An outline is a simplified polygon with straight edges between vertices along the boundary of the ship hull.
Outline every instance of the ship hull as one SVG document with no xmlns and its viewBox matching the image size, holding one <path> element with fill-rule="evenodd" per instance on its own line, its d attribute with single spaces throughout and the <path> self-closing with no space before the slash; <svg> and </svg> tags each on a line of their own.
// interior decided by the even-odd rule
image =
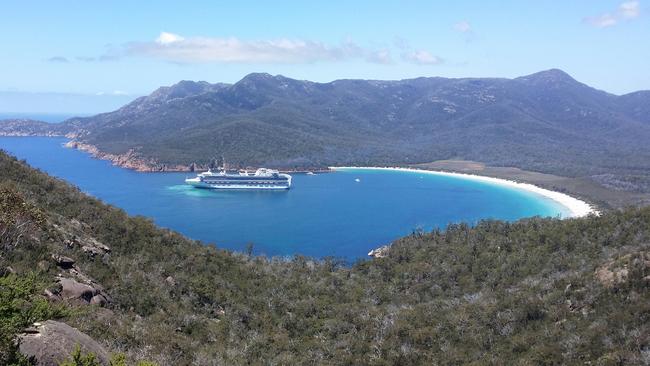
<svg viewBox="0 0 650 366">
<path fill-rule="evenodd" d="M 218 184 L 201 181 L 200 179 L 195 178 L 185 179 L 185 183 L 190 185 L 196 188 L 206 189 L 223 190 L 286 190 L 290 189 L 290 181 L 285 183 L 266 184 L 250 183 L 246 184 L 242 184 L 239 182 L 235 182 L 224 184 Z"/>
</svg>

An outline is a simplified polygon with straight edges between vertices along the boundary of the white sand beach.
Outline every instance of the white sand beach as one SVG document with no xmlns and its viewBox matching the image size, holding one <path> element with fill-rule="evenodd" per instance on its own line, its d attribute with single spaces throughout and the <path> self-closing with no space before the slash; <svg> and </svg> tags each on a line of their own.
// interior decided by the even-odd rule
<svg viewBox="0 0 650 366">
<path fill-rule="evenodd" d="M 569 212 L 569 218 L 582 217 L 592 214 L 599 215 L 598 211 L 586 202 L 563 193 L 550 190 L 539 187 L 532 184 L 497 178 L 470 174 L 427 170 L 410 168 L 390 167 L 329 167 L 333 170 L 359 169 L 378 170 L 386 170 L 412 172 L 427 174 L 448 176 L 479 181 L 487 183 L 500 185 L 535 193 L 548 198 L 556 202 L 565 207 Z"/>
</svg>

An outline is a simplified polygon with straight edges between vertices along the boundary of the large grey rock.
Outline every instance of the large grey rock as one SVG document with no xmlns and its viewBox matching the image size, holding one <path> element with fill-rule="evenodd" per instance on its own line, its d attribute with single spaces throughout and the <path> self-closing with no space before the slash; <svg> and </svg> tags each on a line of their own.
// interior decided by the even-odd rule
<svg viewBox="0 0 650 366">
<path fill-rule="evenodd" d="M 83 354 L 92 352 L 98 361 L 103 365 L 108 365 L 110 357 L 106 349 L 87 335 L 72 327 L 64 323 L 50 320 L 41 323 L 35 323 L 33 327 L 28 329 L 23 334 L 19 336 L 19 349 L 22 354 L 34 361 L 35 365 L 42 366 L 56 366 L 68 359 L 78 344 Z"/>
<path fill-rule="evenodd" d="M 93 296 L 95 296 L 97 292 L 92 286 L 78 282 L 76 280 L 69 278 L 59 278 L 58 281 L 61 284 L 62 288 L 61 296 L 65 299 L 69 300 L 76 299 L 82 300 L 89 303 Z"/>
<path fill-rule="evenodd" d="M 61 255 L 56 254 L 52 254 L 52 258 L 56 264 L 60 267 L 64 269 L 68 269 L 73 267 L 76 261 L 71 258 Z"/>
<path fill-rule="evenodd" d="M 89 304 L 105 306 L 113 301 L 108 294 L 104 291 L 102 286 L 93 282 L 85 283 L 80 282 L 72 278 L 60 277 L 57 280 L 61 287 L 60 293 L 58 294 L 62 299 L 75 302 L 82 305 Z"/>
</svg>

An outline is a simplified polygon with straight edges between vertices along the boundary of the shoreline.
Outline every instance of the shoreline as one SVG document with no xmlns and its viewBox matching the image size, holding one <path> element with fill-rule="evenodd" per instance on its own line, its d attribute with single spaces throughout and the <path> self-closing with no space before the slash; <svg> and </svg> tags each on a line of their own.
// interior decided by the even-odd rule
<svg viewBox="0 0 650 366">
<path fill-rule="evenodd" d="M 64 147 L 78 150 L 90 154 L 94 159 L 110 161 L 112 165 L 140 172 L 170 172 L 185 171 L 183 167 L 178 165 L 172 166 L 157 164 L 152 160 L 148 161 L 138 156 L 133 149 L 123 154 L 114 154 L 103 152 L 93 145 L 80 142 L 73 139 L 63 144 Z"/>
<path fill-rule="evenodd" d="M 499 178 L 476 174 L 449 171 L 399 167 L 382 167 L 341 166 L 337 167 L 318 168 L 279 169 L 282 173 L 297 174 L 310 172 L 323 173 L 346 169 L 391 170 L 450 176 L 465 179 L 470 179 L 522 190 L 540 195 L 549 199 L 566 208 L 569 214 L 566 218 L 583 217 L 592 214 L 599 215 L 600 213 L 592 204 L 564 193 L 540 187 L 531 183 L 525 183 L 505 178 Z M 154 173 L 159 172 L 191 172 L 205 170 L 208 168 L 201 165 L 193 164 L 187 166 L 178 164 L 174 165 L 160 164 L 151 159 L 147 160 L 138 156 L 133 149 L 123 154 L 111 154 L 100 151 L 96 146 L 77 141 L 71 136 L 35 134 L 26 135 L 10 134 L 0 132 L 0 136 L 13 137 L 29 137 L 33 136 L 56 137 L 66 137 L 71 140 L 63 144 L 64 147 L 78 150 L 89 154 L 94 158 L 111 162 L 112 165 L 140 172 Z"/>
<path fill-rule="evenodd" d="M 517 181 L 474 174 L 460 173 L 444 171 L 397 167 L 359 167 L 343 166 L 341 167 L 330 167 L 331 170 L 352 170 L 356 169 L 371 170 L 381 170 L 411 172 L 435 175 L 454 177 L 462 179 L 466 179 L 518 189 L 528 192 L 537 194 L 554 201 L 568 210 L 569 214 L 567 218 L 575 218 L 587 216 L 591 214 L 597 215 L 601 214 L 592 205 L 580 199 L 571 196 L 567 194 L 547 189 L 528 183 L 517 182 Z"/>
<path fill-rule="evenodd" d="M 192 163 L 188 165 L 176 164 L 161 164 L 152 159 L 146 159 L 141 157 L 132 149 L 126 153 L 120 154 L 114 154 L 102 152 L 94 145 L 83 143 L 73 139 L 63 144 L 64 147 L 78 150 L 89 154 L 96 159 L 108 161 L 115 166 L 144 173 L 184 172 L 200 172 L 210 169 L 207 165 Z M 304 174 L 309 172 L 314 173 L 327 173 L 332 171 L 328 168 L 302 168 L 298 169 L 278 169 L 279 172 L 286 173 Z M 253 170 L 257 168 L 247 167 L 242 169 Z"/>
</svg>

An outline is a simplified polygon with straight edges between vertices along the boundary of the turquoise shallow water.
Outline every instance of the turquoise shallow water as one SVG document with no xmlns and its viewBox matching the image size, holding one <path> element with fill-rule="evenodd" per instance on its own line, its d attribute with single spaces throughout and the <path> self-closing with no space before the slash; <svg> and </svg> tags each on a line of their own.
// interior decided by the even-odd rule
<svg viewBox="0 0 650 366">
<path fill-rule="evenodd" d="M 474 223 L 484 218 L 511 220 L 532 216 L 563 216 L 567 210 L 553 201 L 536 194 L 496 185 L 451 177 L 409 172 L 366 170 L 350 170 L 314 175 L 294 174 L 292 190 L 279 192 L 259 191 L 211 191 L 194 189 L 182 183 L 187 173 L 139 173 L 113 166 L 108 162 L 94 159 L 82 152 L 62 147 L 66 139 L 37 137 L 1 137 L 0 147 L 37 168 L 72 183 L 85 192 L 124 209 L 129 213 L 151 217 L 157 224 L 174 229 L 192 238 L 215 244 L 219 247 L 243 251 L 248 243 L 254 243 L 254 253 L 283 256 L 297 254 L 319 257 L 334 256 L 350 260 L 366 257 L 368 251 L 419 229 L 427 230 L 460 221 Z"/>
</svg>

